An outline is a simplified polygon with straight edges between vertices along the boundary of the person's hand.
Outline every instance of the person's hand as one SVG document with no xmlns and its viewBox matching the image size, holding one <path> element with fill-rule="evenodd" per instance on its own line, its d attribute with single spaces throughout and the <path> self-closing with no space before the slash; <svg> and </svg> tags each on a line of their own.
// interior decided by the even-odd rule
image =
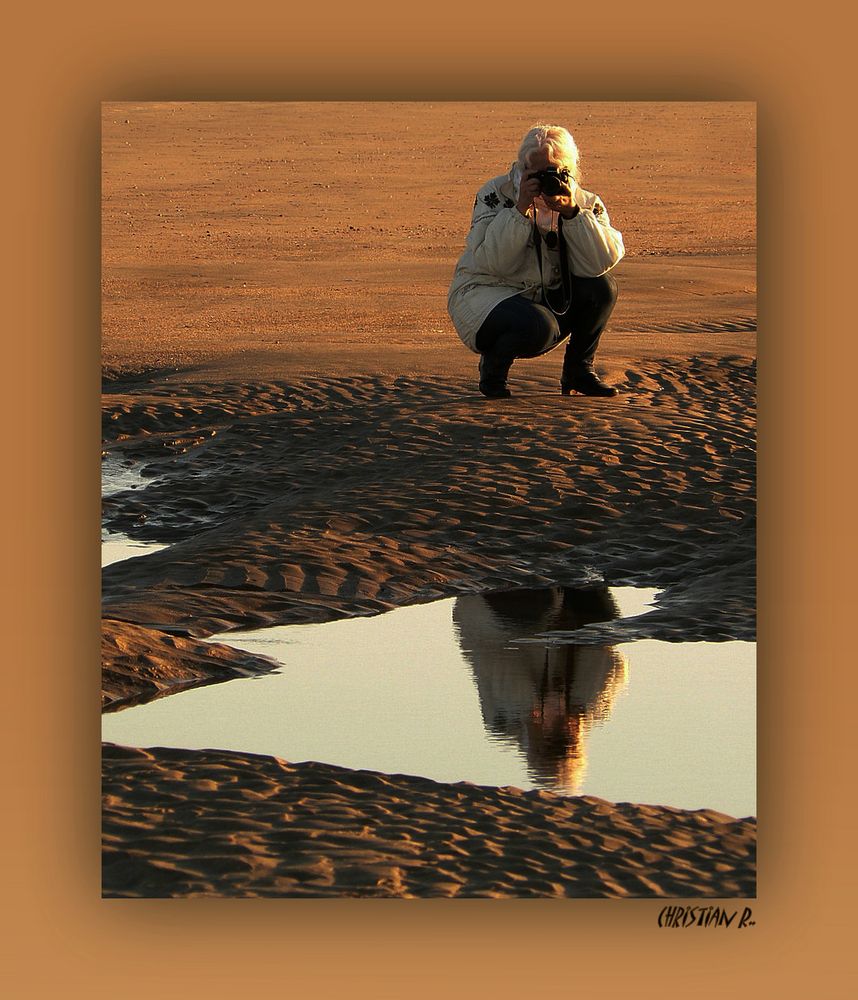
<svg viewBox="0 0 858 1000">
<path fill-rule="evenodd" d="M 541 197 L 547 208 L 558 213 L 565 218 L 569 218 L 577 214 L 577 203 L 574 196 L 574 192 L 570 189 L 552 197 L 543 193 Z"/>
<path fill-rule="evenodd" d="M 534 200 L 540 194 L 540 183 L 538 179 L 525 174 L 520 183 L 518 200 L 516 207 L 521 214 L 526 216 Z"/>
</svg>

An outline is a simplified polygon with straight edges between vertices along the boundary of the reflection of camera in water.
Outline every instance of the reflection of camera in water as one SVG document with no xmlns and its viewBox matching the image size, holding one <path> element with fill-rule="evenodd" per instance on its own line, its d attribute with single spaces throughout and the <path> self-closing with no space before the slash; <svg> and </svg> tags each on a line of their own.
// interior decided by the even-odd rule
<svg viewBox="0 0 858 1000">
<path fill-rule="evenodd" d="M 530 173 L 529 178 L 539 179 L 541 193 L 553 197 L 563 194 L 568 194 L 572 191 L 569 184 L 570 171 L 565 167 L 560 168 L 550 167 L 543 170 Z"/>
</svg>

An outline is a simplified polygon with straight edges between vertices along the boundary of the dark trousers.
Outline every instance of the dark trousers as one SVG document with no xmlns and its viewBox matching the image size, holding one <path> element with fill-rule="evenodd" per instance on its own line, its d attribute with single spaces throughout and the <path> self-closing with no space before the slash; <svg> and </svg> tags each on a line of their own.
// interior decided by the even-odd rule
<svg viewBox="0 0 858 1000">
<path fill-rule="evenodd" d="M 504 300 L 494 307 L 478 331 L 475 343 L 483 357 L 481 365 L 481 382 L 491 386 L 503 385 L 515 358 L 533 358 L 550 350 L 569 335 L 560 382 L 566 383 L 577 368 L 592 364 L 601 337 L 617 299 L 617 284 L 612 276 L 606 274 L 595 278 L 571 277 L 571 306 L 564 316 L 558 317 L 546 306 L 519 295 Z"/>
</svg>

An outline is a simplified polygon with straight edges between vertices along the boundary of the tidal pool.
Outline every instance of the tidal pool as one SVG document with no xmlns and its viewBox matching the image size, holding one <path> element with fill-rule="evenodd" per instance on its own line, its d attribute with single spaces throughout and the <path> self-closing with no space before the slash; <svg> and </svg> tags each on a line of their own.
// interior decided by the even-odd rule
<svg viewBox="0 0 858 1000">
<path fill-rule="evenodd" d="M 102 458 L 101 475 L 101 494 L 103 498 L 112 496 L 121 492 L 138 489 L 153 480 L 142 475 L 142 463 L 131 461 L 115 453 L 109 453 Z M 137 541 L 123 533 L 102 529 L 101 544 L 101 568 L 128 558 L 143 556 L 167 547 L 165 543 Z"/>
<path fill-rule="evenodd" d="M 198 688 L 102 717 L 103 739 L 124 745 L 222 749 L 275 755 L 294 762 L 313 760 L 354 768 L 420 775 L 441 781 L 542 788 L 565 794 L 592 794 L 609 800 L 714 809 L 739 817 L 755 814 L 755 644 L 746 642 L 676 643 L 644 640 L 609 646 L 517 642 L 548 630 L 567 630 L 644 612 L 656 592 L 604 587 L 552 588 L 454 598 L 397 610 L 374 617 L 212 636 L 213 640 L 268 656 L 283 664 L 277 673 Z"/>
<path fill-rule="evenodd" d="M 143 463 L 130 460 L 117 453 L 109 452 L 102 457 L 101 468 L 101 494 L 104 498 L 124 491 L 138 489 L 152 480 L 144 476 L 142 472 Z"/>
<path fill-rule="evenodd" d="M 167 548 L 167 543 L 161 543 L 135 540 L 124 534 L 115 532 L 102 531 L 101 543 L 101 567 L 130 558 L 146 555 Z"/>
</svg>

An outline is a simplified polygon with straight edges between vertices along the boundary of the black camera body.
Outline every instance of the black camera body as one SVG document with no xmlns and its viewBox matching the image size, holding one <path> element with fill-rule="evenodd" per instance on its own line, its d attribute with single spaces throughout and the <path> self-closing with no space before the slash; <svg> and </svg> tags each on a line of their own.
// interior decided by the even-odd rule
<svg viewBox="0 0 858 1000">
<path fill-rule="evenodd" d="M 569 169 L 565 167 L 558 168 L 550 167 L 546 169 L 530 173 L 528 178 L 535 178 L 540 181 L 540 192 L 551 197 L 570 193 L 571 189 L 568 183 L 570 175 Z"/>
</svg>

